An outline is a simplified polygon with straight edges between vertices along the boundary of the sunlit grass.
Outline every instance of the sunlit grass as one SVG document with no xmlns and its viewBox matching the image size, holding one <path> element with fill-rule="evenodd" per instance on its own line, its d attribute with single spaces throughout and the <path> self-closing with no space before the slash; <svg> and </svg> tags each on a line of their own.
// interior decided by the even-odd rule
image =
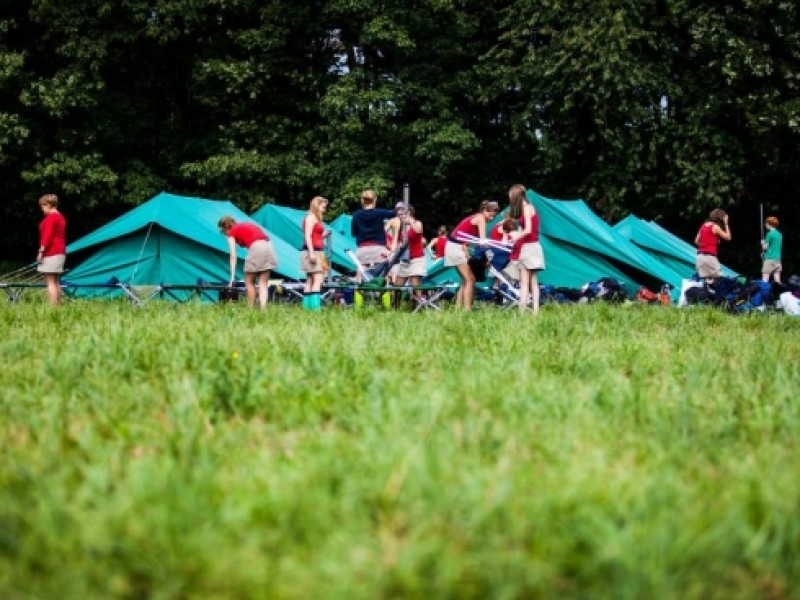
<svg viewBox="0 0 800 600">
<path fill-rule="evenodd" d="M 450 311 L 413 314 L 375 309 L 308 314 L 295 307 L 273 306 L 264 314 L 237 306 L 150 304 L 140 310 L 121 302 L 73 301 L 56 311 L 36 302 L 0 305 L 3 380 L 0 412 L 0 597 L 5 598 L 563 598 L 794 598 L 800 578 L 800 467 L 797 456 L 800 323 L 782 315 L 729 316 L 716 310 L 636 306 L 547 306 L 536 319 L 486 306 L 470 314 Z"/>
</svg>

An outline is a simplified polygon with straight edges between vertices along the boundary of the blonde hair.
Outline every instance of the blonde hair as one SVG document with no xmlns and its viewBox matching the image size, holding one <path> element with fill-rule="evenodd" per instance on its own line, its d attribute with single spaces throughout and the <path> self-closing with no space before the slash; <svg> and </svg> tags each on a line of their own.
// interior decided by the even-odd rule
<svg viewBox="0 0 800 600">
<path fill-rule="evenodd" d="M 41 196 L 39 200 L 39 206 L 48 206 L 52 208 L 56 208 L 58 204 L 58 196 L 54 194 L 46 194 Z"/>
<path fill-rule="evenodd" d="M 368 206 L 376 203 L 377 199 L 377 193 L 373 190 L 364 190 L 361 195 L 361 202 L 362 206 Z"/>
<path fill-rule="evenodd" d="M 322 206 L 328 204 L 328 200 L 321 196 L 316 196 L 310 201 L 309 212 L 312 214 L 321 222 L 323 221 Z"/>
</svg>

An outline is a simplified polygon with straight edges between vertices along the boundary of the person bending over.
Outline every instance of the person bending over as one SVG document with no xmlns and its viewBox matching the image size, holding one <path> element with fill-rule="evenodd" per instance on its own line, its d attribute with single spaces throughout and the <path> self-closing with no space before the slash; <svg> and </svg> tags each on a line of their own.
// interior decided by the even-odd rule
<svg viewBox="0 0 800 600">
<path fill-rule="evenodd" d="M 456 295 L 456 306 L 468 310 L 472 309 L 474 294 L 475 277 L 468 263 L 469 258 L 468 245 L 460 238 L 460 234 L 465 234 L 473 238 L 485 239 L 487 224 L 495 217 L 499 208 L 496 202 L 484 200 L 481 204 L 478 212 L 463 219 L 455 228 L 449 236 L 445 249 L 444 266 L 454 266 L 459 274 L 460 285 Z"/>
<path fill-rule="evenodd" d="M 248 304 L 251 308 L 256 306 L 256 278 L 258 282 L 258 306 L 262 309 L 266 308 L 268 301 L 268 285 L 270 272 L 276 268 L 278 264 L 272 243 L 264 230 L 257 224 L 250 222 L 237 223 L 232 216 L 226 215 L 219 220 L 218 225 L 220 230 L 227 238 L 229 247 L 230 267 L 230 275 L 229 286 L 233 286 L 235 281 L 237 262 L 237 245 L 247 248 L 247 253 L 244 265 L 244 275 Z"/>
</svg>

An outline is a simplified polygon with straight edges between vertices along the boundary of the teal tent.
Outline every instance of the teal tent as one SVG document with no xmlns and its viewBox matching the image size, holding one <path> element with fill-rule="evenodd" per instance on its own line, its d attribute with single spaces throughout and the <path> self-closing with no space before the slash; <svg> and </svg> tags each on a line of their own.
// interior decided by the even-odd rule
<svg viewBox="0 0 800 600">
<path fill-rule="evenodd" d="M 238 222 L 252 220 L 230 202 L 180 196 L 162 192 L 150 200 L 73 243 L 68 246 L 69 262 L 75 257 L 81 261 L 64 275 L 65 282 L 78 286 L 104 284 L 113 278 L 130 286 L 149 286 L 166 285 L 187 286 L 196 285 L 199 280 L 210 282 L 227 282 L 229 275 L 228 243 L 217 227 L 218 220 L 225 215 L 230 215 Z M 299 268 L 299 253 L 277 236 L 268 231 L 280 265 L 275 273 L 291 279 L 305 279 Z M 78 295 L 100 295 L 103 291 L 91 288 L 79 290 Z M 238 248 L 240 260 L 236 277 L 241 277 L 245 249 Z"/>
<path fill-rule="evenodd" d="M 617 232 L 591 210 L 583 200 L 555 200 L 544 197 L 529 189 L 526 197 L 534 206 L 540 218 L 540 239 L 545 257 L 546 268 L 539 276 L 540 283 L 557 287 L 580 288 L 586 283 L 609 277 L 624 283 L 629 294 L 634 294 L 642 284 L 657 288 L 665 282 L 680 288 L 681 276 L 672 269 L 655 259 Z M 500 222 L 505 215 L 501 214 L 492 222 L 492 226 Z"/>
<path fill-rule="evenodd" d="M 657 288 L 666 283 L 680 289 L 682 277 L 672 269 L 648 254 L 617 232 L 597 215 L 581 200 L 568 201 L 548 199 L 528 189 L 527 196 L 540 214 L 542 241 L 547 267 L 541 278 L 543 283 L 550 283 L 557 286 L 578 287 L 589 281 L 595 281 L 602 277 L 612 277 L 625 283 L 629 293 L 634 293 L 642 284 Z"/>
<path fill-rule="evenodd" d="M 252 219 L 279 237 L 297 250 L 301 249 L 304 243 L 302 229 L 302 221 L 307 211 L 270 204 L 266 204 L 251 215 Z M 355 272 L 356 266 L 348 255 L 346 250 L 356 250 L 356 245 L 348 227 L 346 232 L 329 224 L 331 233 L 332 253 L 331 260 L 336 265 Z"/>
<path fill-rule="evenodd" d="M 612 227 L 618 233 L 653 257 L 666 265 L 687 280 L 695 274 L 696 247 L 679 238 L 652 221 L 645 221 L 633 215 L 630 215 Z M 737 277 L 739 274 L 723 265 L 722 270 L 724 275 L 728 277 Z"/>
</svg>

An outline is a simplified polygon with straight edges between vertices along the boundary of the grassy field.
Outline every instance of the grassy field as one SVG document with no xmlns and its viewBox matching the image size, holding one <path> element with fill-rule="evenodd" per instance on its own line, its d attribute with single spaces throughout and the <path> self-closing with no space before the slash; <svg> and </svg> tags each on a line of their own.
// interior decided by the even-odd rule
<svg viewBox="0 0 800 600">
<path fill-rule="evenodd" d="M 486 307 L 469 314 L 453 311 L 412 314 L 371 309 L 308 314 L 293 306 L 274 306 L 264 314 L 237 306 L 151 304 L 139 309 L 118 301 L 73 301 L 55 311 L 37 302 L 0 304 L 0 353 L 3 365 L 0 440 L 0 597 L 6 600 L 59 599 L 581 598 L 774 599 L 800 597 L 800 360 L 800 321 L 781 315 L 730 316 L 714 309 L 678 309 L 649 306 L 547 306 L 537 319 Z"/>
</svg>

